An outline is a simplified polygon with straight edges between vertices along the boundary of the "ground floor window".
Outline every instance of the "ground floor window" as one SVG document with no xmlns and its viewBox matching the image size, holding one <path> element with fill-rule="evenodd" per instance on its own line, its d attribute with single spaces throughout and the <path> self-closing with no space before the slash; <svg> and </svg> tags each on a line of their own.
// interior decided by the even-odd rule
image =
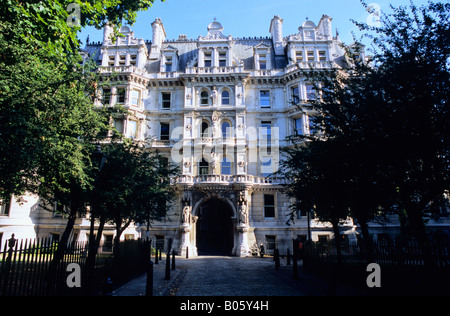
<svg viewBox="0 0 450 316">
<path fill-rule="evenodd" d="M 104 239 L 102 250 L 105 252 L 112 252 L 113 242 L 113 235 L 103 235 Z"/>
<path fill-rule="evenodd" d="M 274 235 L 266 235 L 265 237 L 266 251 L 272 253 L 273 253 L 276 248 L 276 236 Z"/>
<path fill-rule="evenodd" d="M 155 244 L 156 249 L 164 250 L 162 249 L 164 249 L 165 237 L 160 235 L 156 235 L 155 238 L 156 239 Z"/>
</svg>

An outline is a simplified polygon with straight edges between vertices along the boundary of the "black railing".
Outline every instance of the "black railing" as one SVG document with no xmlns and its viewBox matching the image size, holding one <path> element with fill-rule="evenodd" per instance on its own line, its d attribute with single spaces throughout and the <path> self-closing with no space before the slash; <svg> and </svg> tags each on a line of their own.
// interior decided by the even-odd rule
<svg viewBox="0 0 450 316">
<path fill-rule="evenodd" d="M 50 239 L 40 238 L 37 239 L 9 240 L 0 254 L 0 296 L 40 296 L 47 295 L 62 296 L 85 295 L 97 295 L 108 294 L 116 287 L 127 282 L 145 271 L 146 264 L 144 247 L 145 243 L 141 240 L 121 242 L 117 250 L 112 253 L 97 253 L 94 265 L 89 270 L 87 266 L 88 242 L 72 242 L 66 246 L 66 250 L 62 259 L 52 266 L 52 262 L 59 243 Z"/>
</svg>

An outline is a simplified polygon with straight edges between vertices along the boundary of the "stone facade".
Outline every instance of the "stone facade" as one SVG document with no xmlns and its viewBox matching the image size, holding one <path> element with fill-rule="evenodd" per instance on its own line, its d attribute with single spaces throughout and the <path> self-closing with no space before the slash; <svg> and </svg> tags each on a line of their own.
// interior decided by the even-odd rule
<svg viewBox="0 0 450 316">
<path fill-rule="evenodd" d="M 176 196 L 166 220 L 153 224 L 150 234 L 157 243 L 167 249 L 170 245 L 182 255 L 187 251 L 192 255 L 204 252 L 219 251 L 245 257 L 255 245 L 264 244 L 269 252 L 275 247 L 288 248 L 294 238 L 306 238 L 308 225 L 305 214 L 299 213 L 294 223 L 288 224 L 291 202 L 283 192 L 283 180 L 270 175 L 277 171 L 280 158 L 279 147 L 291 145 L 284 139 L 293 134 L 307 134 L 311 132 L 308 117 L 310 110 L 306 105 L 300 111 L 296 105 L 315 96 L 312 85 L 305 81 L 302 71 L 310 68 L 325 69 L 344 66 L 344 54 L 337 36 L 332 36 L 331 17 L 324 15 L 317 25 L 311 21 L 306 21 L 299 28 L 297 34 L 283 36 L 283 20 L 277 15 L 270 22 L 269 37 L 236 38 L 224 34 L 224 28 L 216 19 L 207 26 L 207 35 L 189 40 L 184 34 L 175 40 L 167 40 L 162 20 L 156 19 L 152 24 L 152 42 L 135 38 L 133 33 L 127 26 L 120 29 L 124 36 L 113 43 L 109 38 L 111 27 L 105 27 L 103 43 L 86 45 L 85 54 L 98 62 L 100 71 L 108 83 L 102 92 L 104 96 L 97 106 L 124 104 L 131 114 L 114 118 L 114 126 L 123 134 L 141 141 L 149 148 L 157 150 L 180 168 L 182 175 L 171 181 L 176 190 Z M 329 226 L 312 225 L 312 238 L 317 241 L 319 235 L 330 236 Z M 343 228 L 343 232 L 353 237 L 355 227 L 350 220 Z M 225 223 L 221 226 L 211 218 L 212 214 Z M 223 213 L 214 213 L 216 208 Z"/>
<path fill-rule="evenodd" d="M 103 83 L 96 106 L 105 107 L 121 104 L 128 110 L 128 114 L 117 114 L 110 120 L 115 128 L 127 137 L 140 141 L 150 150 L 155 150 L 180 167 L 181 175 L 171 180 L 176 196 L 165 219 L 154 223 L 148 233 L 144 227 L 131 226 L 121 238 L 151 237 L 156 247 L 167 250 L 171 247 L 181 254 L 223 253 L 246 257 L 254 247 L 264 244 L 268 254 L 278 247 L 282 253 L 292 246 L 292 239 L 306 240 L 309 228 L 312 241 L 329 241 L 333 236 L 330 224 L 309 220 L 307 214 L 298 210 L 293 222 L 289 222 L 292 202 L 283 192 L 284 180 L 272 175 L 278 168 L 280 157 L 279 148 L 292 145 L 285 139 L 292 135 L 304 135 L 314 132 L 314 127 L 309 125 L 309 116 L 313 114 L 306 101 L 316 97 L 313 87 L 305 78 L 302 71 L 310 69 L 331 69 L 345 66 L 345 54 L 338 36 L 332 34 L 332 19 L 324 14 L 318 23 L 307 20 L 300 26 L 297 33 L 287 36 L 283 35 L 283 20 L 277 15 L 270 22 L 269 37 L 236 38 L 224 34 L 224 28 L 216 19 L 208 25 L 206 35 L 192 40 L 181 34 L 177 40 L 168 40 L 161 18 L 152 23 L 151 41 L 137 38 L 128 26 L 122 27 L 121 32 L 124 36 L 113 42 L 110 37 L 113 28 L 106 26 L 102 43 L 87 43 L 82 53 L 85 58 L 90 58 L 97 62 Z M 14 200 L 10 206 L 3 205 L 0 217 L 1 247 L 14 232 L 17 238 L 44 237 L 61 234 L 64 229 L 66 220 L 40 208 L 37 197 L 29 196 L 20 204 Z M 348 245 L 356 244 L 356 226 L 350 218 L 342 225 L 341 232 Z M 89 218 L 79 218 L 74 229 L 74 237 L 78 240 L 88 240 Z M 399 222 L 394 220 L 386 225 L 372 224 L 375 233 L 381 235 L 399 228 Z M 115 231 L 107 225 L 103 238 L 105 243 L 111 242 Z M 448 227 L 448 220 L 428 224 Z"/>
</svg>

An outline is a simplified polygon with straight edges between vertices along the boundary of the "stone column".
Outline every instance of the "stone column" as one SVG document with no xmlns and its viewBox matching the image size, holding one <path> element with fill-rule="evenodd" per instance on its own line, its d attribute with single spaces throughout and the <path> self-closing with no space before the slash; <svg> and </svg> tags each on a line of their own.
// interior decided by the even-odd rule
<svg viewBox="0 0 450 316">
<path fill-rule="evenodd" d="M 236 227 L 238 234 L 238 244 L 235 251 L 235 255 L 239 257 L 245 257 L 249 256 L 250 252 L 250 249 L 248 243 L 248 235 L 249 229 L 248 225 L 244 224 L 245 223 L 241 223 Z"/>
</svg>

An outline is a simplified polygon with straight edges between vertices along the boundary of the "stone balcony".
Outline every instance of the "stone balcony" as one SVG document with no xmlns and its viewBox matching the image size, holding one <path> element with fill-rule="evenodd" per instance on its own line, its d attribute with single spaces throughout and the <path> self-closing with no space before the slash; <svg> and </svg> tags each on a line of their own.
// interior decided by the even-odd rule
<svg viewBox="0 0 450 316">
<path fill-rule="evenodd" d="M 288 182 L 285 178 L 277 177 L 264 177 L 249 175 L 195 175 L 197 176 L 189 175 L 184 175 L 171 179 L 171 185 L 184 184 L 188 185 L 203 184 L 222 184 L 226 185 L 237 184 L 264 185 L 281 185 L 288 184 Z"/>
<path fill-rule="evenodd" d="M 233 66 L 229 67 L 190 67 L 186 68 L 186 72 L 184 72 L 188 75 L 200 75 L 204 74 L 208 75 L 215 74 L 219 75 L 220 74 L 230 74 L 237 73 L 241 74 L 244 73 L 244 67 L 242 66 Z"/>
</svg>

